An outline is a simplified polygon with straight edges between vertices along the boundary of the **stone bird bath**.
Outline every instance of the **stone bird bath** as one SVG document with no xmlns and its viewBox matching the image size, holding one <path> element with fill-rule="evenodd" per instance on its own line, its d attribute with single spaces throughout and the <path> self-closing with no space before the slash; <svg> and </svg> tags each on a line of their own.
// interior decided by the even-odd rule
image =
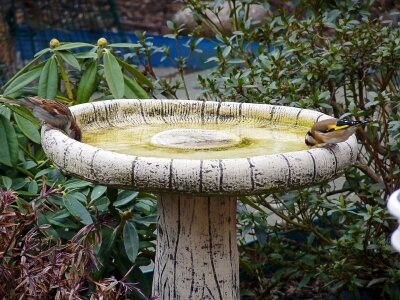
<svg viewBox="0 0 400 300">
<path fill-rule="evenodd" d="M 239 263 L 236 239 L 236 204 L 238 195 L 251 195 L 300 188 L 331 180 L 341 174 L 357 159 L 357 139 L 353 136 L 346 141 L 326 148 L 307 149 L 303 144 L 305 134 L 312 123 L 330 117 L 318 112 L 296 108 L 257 104 L 179 100 L 112 100 L 79 105 L 70 107 L 84 133 L 83 144 L 66 136 L 63 132 L 45 125 L 42 129 L 42 145 L 49 158 L 59 167 L 72 174 L 92 182 L 112 187 L 158 193 L 158 207 L 157 241 L 153 289 L 153 295 L 158 295 L 160 299 L 239 299 Z M 106 150 L 111 145 L 118 143 L 118 133 L 125 125 L 134 128 L 158 127 L 157 131 L 147 139 L 136 132 L 131 138 L 132 143 L 144 138 L 145 144 L 137 153 L 133 147 L 129 155 Z M 286 143 L 285 134 L 282 130 L 274 135 L 274 129 L 277 125 L 300 129 L 297 149 L 285 150 Z M 269 140 L 260 148 L 249 154 L 240 152 L 257 144 L 257 133 L 260 138 L 270 134 L 279 148 L 267 150 Z M 97 136 L 100 143 L 104 142 L 105 146 L 95 147 L 86 143 L 97 130 L 108 132 Z M 231 133 L 228 129 L 237 126 L 249 129 Z M 110 137 L 115 139 L 106 145 Z M 273 130 L 263 134 L 269 127 Z M 201 157 L 196 157 L 197 153 L 203 153 Z M 161 155 L 156 155 L 159 148 Z"/>
</svg>

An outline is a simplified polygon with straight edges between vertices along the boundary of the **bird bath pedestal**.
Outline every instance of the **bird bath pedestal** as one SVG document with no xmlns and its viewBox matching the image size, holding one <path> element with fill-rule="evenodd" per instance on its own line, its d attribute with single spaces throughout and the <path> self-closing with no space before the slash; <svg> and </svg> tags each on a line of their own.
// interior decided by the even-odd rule
<svg viewBox="0 0 400 300">
<path fill-rule="evenodd" d="M 242 156 L 237 154 L 255 141 L 244 143 L 243 136 L 220 130 L 231 126 L 249 126 L 249 134 L 261 128 L 266 128 L 281 124 L 294 127 L 304 126 L 304 135 L 315 122 L 329 117 L 318 112 L 294 108 L 259 104 L 209 102 L 185 100 L 113 100 L 79 105 L 71 108 L 84 134 L 83 144 L 71 139 L 58 130 L 45 125 L 42 130 L 42 145 L 49 158 L 58 166 L 69 173 L 93 182 L 112 187 L 158 193 L 158 207 L 157 242 L 153 288 L 153 294 L 161 299 L 239 299 L 239 261 L 236 240 L 236 208 L 237 196 L 258 194 L 300 188 L 330 180 L 340 175 L 355 161 L 357 154 L 357 141 L 353 135 L 345 142 L 333 145 L 327 148 L 307 149 L 302 146 L 296 151 L 271 154 L 261 148 L 257 155 Z M 154 126 L 166 127 L 152 136 L 148 143 L 143 153 L 122 154 L 89 145 L 85 140 L 85 133 L 95 129 L 106 129 L 114 135 L 124 126 Z M 184 156 L 187 151 L 206 153 L 204 157 L 192 159 L 169 156 L 174 150 Z M 166 151 L 160 157 L 154 157 L 151 151 L 159 148 Z M 283 135 L 275 137 L 284 147 L 286 142 Z M 217 157 L 211 156 L 212 147 L 218 153 Z M 211 123 L 213 128 L 201 128 Z"/>
</svg>

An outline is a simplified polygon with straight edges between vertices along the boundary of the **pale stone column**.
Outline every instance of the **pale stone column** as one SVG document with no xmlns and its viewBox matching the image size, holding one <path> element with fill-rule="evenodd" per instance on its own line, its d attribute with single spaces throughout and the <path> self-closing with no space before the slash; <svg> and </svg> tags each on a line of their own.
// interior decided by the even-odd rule
<svg viewBox="0 0 400 300">
<path fill-rule="evenodd" d="M 239 282 L 239 263 L 236 239 L 236 206 L 237 198 L 232 196 L 202 196 L 167 194 L 160 194 L 158 198 L 158 214 L 156 260 L 153 283 L 153 296 L 157 296 L 161 299 L 186 299 L 240 299 Z"/>
</svg>

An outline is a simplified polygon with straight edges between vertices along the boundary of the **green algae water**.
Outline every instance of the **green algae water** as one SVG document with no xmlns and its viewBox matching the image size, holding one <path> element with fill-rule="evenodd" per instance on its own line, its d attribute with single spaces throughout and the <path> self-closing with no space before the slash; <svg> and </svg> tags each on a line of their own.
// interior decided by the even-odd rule
<svg viewBox="0 0 400 300">
<path fill-rule="evenodd" d="M 305 150 L 304 136 L 308 129 L 304 127 L 283 125 L 277 125 L 244 123 L 234 124 L 208 124 L 204 125 L 194 124 L 155 124 L 113 128 L 89 130 L 83 132 L 83 142 L 102 149 L 128 155 L 151 157 L 160 157 L 178 159 L 218 159 L 241 158 Z"/>
</svg>

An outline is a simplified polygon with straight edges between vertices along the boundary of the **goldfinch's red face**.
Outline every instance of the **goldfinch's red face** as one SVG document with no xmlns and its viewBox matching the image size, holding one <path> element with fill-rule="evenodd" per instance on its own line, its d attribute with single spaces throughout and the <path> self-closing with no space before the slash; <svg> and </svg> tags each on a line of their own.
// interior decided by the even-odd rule
<svg viewBox="0 0 400 300">
<path fill-rule="evenodd" d="M 317 142 L 311 133 L 311 131 L 308 131 L 305 137 L 305 144 L 310 147 L 316 145 L 317 143 Z"/>
</svg>

